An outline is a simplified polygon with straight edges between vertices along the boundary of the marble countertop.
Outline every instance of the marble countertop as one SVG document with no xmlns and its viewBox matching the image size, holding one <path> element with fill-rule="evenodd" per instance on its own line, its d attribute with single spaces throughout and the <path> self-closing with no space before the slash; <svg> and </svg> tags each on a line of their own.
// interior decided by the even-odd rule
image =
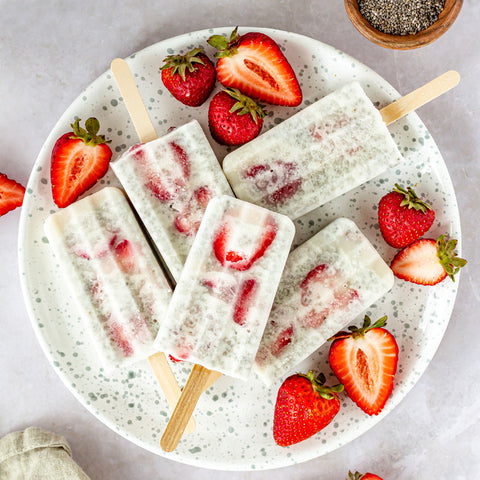
<svg viewBox="0 0 480 480">
<path fill-rule="evenodd" d="M 478 85 L 480 77 L 480 43 L 477 32 L 480 21 L 480 3 L 475 0 L 465 0 L 457 21 L 447 33 L 432 45 L 414 51 L 393 51 L 374 45 L 362 37 L 350 23 L 340 0 L 263 0 L 259 2 L 218 0 L 131 2 L 53 1 L 36 2 L 32 1 L 0 2 L 0 105 L 0 171 L 26 185 L 38 151 L 57 120 L 81 91 L 108 68 L 112 57 L 125 57 L 149 45 L 176 35 L 215 26 L 243 25 L 274 28 L 307 35 L 348 53 L 379 73 L 403 94 L 408 92 L 446 70 L 455 69 L 462 75 L 461 83 L 451 94 L 421 108 L 418 113 L 435 139 L 448 167 L 457 196 L 461 217 L 463 247 L 462 256 L 470 260 L 461 277 L 457 299 L 447 330 L 436 354 L 420 380 L 395 410 L 365 434 L 348 444 L 320 458 L 280 470 L 257 472 L 225 472 L 194 468 L 154 455 L 129 442 L 108 428 L 84 408 L 65 387 L 46 359 L 32 330 L 23 299 L 18 276 L 17 242 L 20 208 L 0 219 L 0 317 L 3 330 L 0 364 L 0 436 L 34 425 L 65 435 L 72 448 L 74 458 L 91 478 L 106 480 L 151 478 L 218 479 L 269 478 L 344 479 L 349 469 L 374 472 L 386 479 L 475 479 L 480 469 L 480 387 L 480 371 L 478 367 L 478 348 L 475 336 L 480 298 L 478 293 L 479 247 L 475 239 L 478 226 L 480 136 L 480 97 Z"/>
</svg>

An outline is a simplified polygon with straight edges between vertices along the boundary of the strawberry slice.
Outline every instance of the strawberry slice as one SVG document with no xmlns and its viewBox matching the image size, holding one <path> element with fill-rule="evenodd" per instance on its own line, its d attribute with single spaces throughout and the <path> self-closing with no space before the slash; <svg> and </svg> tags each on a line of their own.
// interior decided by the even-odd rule
<svg viewBox="0 0 480 480">
<path fill-rule="evenodd" d="M 271 215 L 267 215 L 263 227 L 262 233 L 258 239 L 254 249 L 247 252 L 241 245 L 232 245 L 233 241 L 232 228 L 228 220 L 221 225 L 214 235 L 213 248 L 216 257 L 221 264 L 240 271 L 248 270 L 253 264 L 257 260 L 262 257 L 275 238 L 278 228 L 274 219 Z"/>
<path fill-rule="evenodd" d="M 126 239 L 119 239 L 115 235 L 110 242 L 110 247 L 114 253 L 116 261 L 117 261 L 120 268 L 124 273 L 133 273 L 137 270 L 137 266 L 135 256 L 135 251 L 133 245 Z"/>
<path fill-rule="evenodd" d="M 360 329 L 354 326 L 349 327 L 350 332 L 339 332 L 328 340 L 334 340 L 330 347 L 329 356 L 329 362 L 332 369 L 339 380 L 344 386 L 349 397 L 365 412 L 370 415 L 376 415 L 380 413 L 391 393 L 398 360 L 398 347 L 393 335 L 384 328 L 387 317 L 383 317 L 372 325 L 369 317 L 365 315 L 364 324 Z"/>
<path fill-rule="evenodd" d="M 292 341 L 294 332 L 293 325 L 289 325 L 289 326 L 282 330 L 278 335 L 271 347 L 271 352 L 273 356 L 279 356 L 283 351 Z"/>
<path fill-rule="evenodd" d="M 293 196 L 300 188 L 302 184 L 302 179 L 298 173 L 297 164 L 294 162 L 286 162 L 281 160 L 277 160 L 265 165 L 261 164 L 252 166 L 245 171 L 243 175 L 245 179 L 250 180 L 260 191 L 265 192 L 263 199 L 268 205 L 275 206 L 281 205 Z"/>
<path fill-rule="evenodd" d="M 318 328 L 323 322 L 328 315 L 337 310 L 345 309 L 349 303 L 359 298 L 358 292 L 344 283 L 336 270 L 326 264 L 320 264 L 310 271 L 300 285 L 301 297 L 301 304 L 308 309 L 305 313 L 299 315 L 299 321 L 304 325 L 311 328 Z"/>
<path fill-rule="evenodd" d="M 257 290 L 257 282 L 253 279 L 248 279 L 243 282 L 241 286 L 235 302 L 233 314 L 233 318 L 234 322 L 242 326 L 247 323 L 248 314 L 249 310 L 253 303 Z"/>
<path fill-rule="evenodd" d="M 65 134 L 57 140 L 52 151 L 51 160 L 51 178 L 53 199 L 56 205 L 61 208 L 68 206 L 106 174 L 112 154 L 112 152 L 103 135 L 98 135 L 100 124 L 96 118 L 91 117 L 85 123 L 86 130 L 79 126 L 80 118 L 71 125 L 74 131 Z"/>
<path fill-rule="evenodd" d="M 183 211 L 175 216 L 174 224 L 177 231 L 186 235 L 187 236 L 192 236 L 196 234 L 200 225 L 203 214 L 209 201 L 214 196 L 208 186 L 201 186 L 193 192 L 192 196 L 188 202 L 186 203 Z"/>
<path fill-rule="evenodd" d="M 150 171 L 148 164 L 143 151 L 139 151 L 137 155 L 139 160 L 139 164 L 143 165 L 144 173 L 146 177 L 146 181 L 145 185 L 154 195 L 158 199 L 162 202 L 168 202 L 176 198 L 181 191 L 186 187 L 190 174 L 190 164 L 188 156 L 185 150 L 177 144 L 170 142 L 169 146 L 172 156 L 173 162 L 164 165 L 161 173 Z"/>
<path fill-rule="evenodd" d="M 295 74 L 280 48 L 274 40 L 263 33 L 251 32 L 241 36 L 236 33 L 239 28 L 235 28 L 229 39 L 219 35 L 214 35 L 207 40 L 210 45 L 219 50 L 215 55 L 218 59 L 215 69 L 216 69 L 217 78 L 224 86 L 238 89 L 244 94 L 272 104 L 290 106 L 298 106 L 302 100 L 302 92 Z"/>
<path fill-rule="evenodd" d="M 399 278 L 421 285 L 436 285 L 448 276 L 455 282 L 454 276 L 461 268 L 466 265 L 467 261 L 457 256 L 455 249 L 457 241 L 451 238 L 447 243 L 445 235 L 441 235 L 436 241 L 433 239 L 418 239 L 410 245 L 399 252 L 392 261 L 391 268 L 394 274 Z"/>
<path fill-rule="evenodd" d="M 25 188 L 20 184 L 13 180 L 8 178 L 4 173 L 0 173 L 0 216 L 1 216 L 18 207 L 22 205 L 25 192 Z"/>
</svg>

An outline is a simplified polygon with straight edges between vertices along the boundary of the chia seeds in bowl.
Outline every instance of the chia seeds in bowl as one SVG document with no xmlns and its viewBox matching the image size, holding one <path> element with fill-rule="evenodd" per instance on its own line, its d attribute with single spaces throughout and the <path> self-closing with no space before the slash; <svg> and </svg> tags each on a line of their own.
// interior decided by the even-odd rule
<svg viewBox="0 0 480 480">
<path fill-rule="evenodd" d="M 358 0 L 358 5 L 360 13 L 373 27 L 382 32 L 393 35 L 406 35 L 415 34 L 426 29 L 436 22 L 445 5 L 445 0 Z"/>
</svg>

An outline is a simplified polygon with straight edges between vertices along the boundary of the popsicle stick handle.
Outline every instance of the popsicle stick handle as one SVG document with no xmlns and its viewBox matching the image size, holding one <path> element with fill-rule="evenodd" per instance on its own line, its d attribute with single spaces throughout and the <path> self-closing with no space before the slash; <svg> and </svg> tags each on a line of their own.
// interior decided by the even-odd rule
<svg viewBox="0 0 480 480">
<path fill-rule="evenodd" d="M 388 125 L 427 103 L 441 95 L 457 85 L 460 80 L 460 76 L 458 72 L 452 70 L 443 74 L 419 88 L 401 98 L 380 110 L 383 120 Z"/>
<path fill-rule="evenodd" d="M 116 58 L 111 63 L 111 69 L 117 85 L 124 100 L 125 104 L 135 128 L 141 142 L 148 142 L 158 137 L 139 92 L 134 78 L 126 61 L 120 58 Z"/>
<path fill-rule="evenodd" d="M 160 441 L 160 446 L 164 451 L 169 452 L 175 450 L 185 430 L 187 424 L 201 395 L 206 389 L 211 378 L 212 371 L 202 366 L 195 364 L 184 388 L 163 435 Z"/>
<path fill-rule="evenodd" d="M 161 351 L 147 358 L 157 380 L 172 411 L 173 411 L 181 394 L 181 390 L 179 386 L 168 362 L 165 356 Z M 185 429 L 185 433 L 191 433 L 195 430 L 196 426 L 194 418 L 191 416 Z"/>
</svg>

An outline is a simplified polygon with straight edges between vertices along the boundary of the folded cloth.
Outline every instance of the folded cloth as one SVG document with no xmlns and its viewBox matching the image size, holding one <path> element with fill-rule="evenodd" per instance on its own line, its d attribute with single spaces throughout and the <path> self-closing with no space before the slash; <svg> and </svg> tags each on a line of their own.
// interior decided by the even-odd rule
<svg viewBox="0 0 480 480">
<path fill-rule="evenodd" d="M 89 480 L 89 478 L 71 458 L 71 449 L 63 436 L 34 427 L 30 427 L 23 431 L 11 433 L 0 439 L 0 480 Z"/>
</svg>

